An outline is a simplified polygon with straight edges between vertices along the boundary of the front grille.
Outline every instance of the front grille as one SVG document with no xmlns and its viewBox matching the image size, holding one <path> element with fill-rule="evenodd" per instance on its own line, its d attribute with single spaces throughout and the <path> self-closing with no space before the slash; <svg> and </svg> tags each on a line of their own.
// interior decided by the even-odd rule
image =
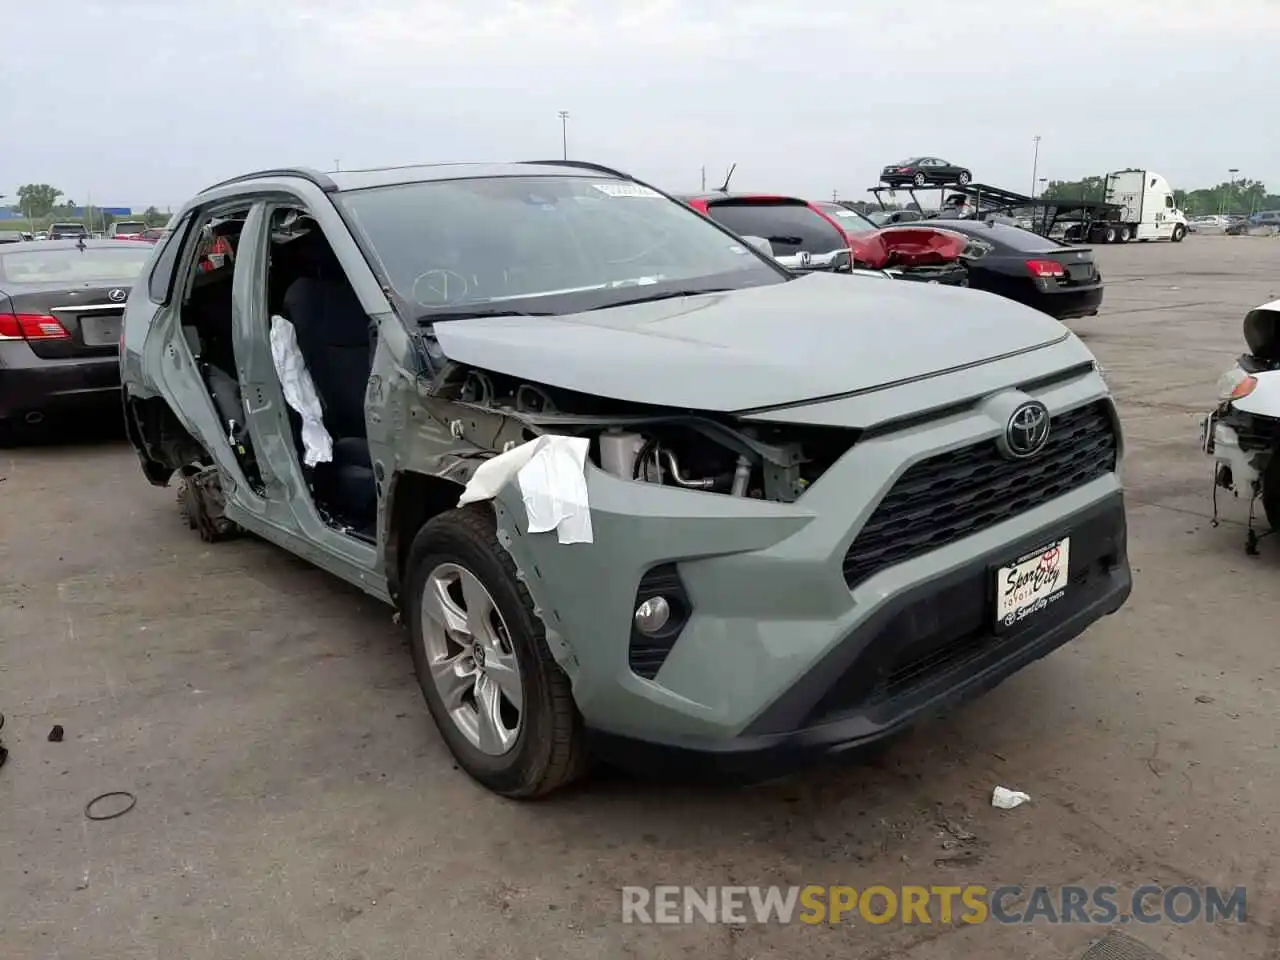
<svg viewBox="0 0 1280 960">
<path fill-rule="evenodd" d="M 1103 400 L 1052 417 L 1049 442 L 1040 454 L 1028 460 L 1010 461 L 1002 455 L 993 439 L 923 460 L 909 469 L 883 499 L 851 545 L 842 567 L 850 589 L 885 568 L 950 544 L 1027 511 L 1116 469 L 1118 445 L 1108 401 Z"/>
</svg>

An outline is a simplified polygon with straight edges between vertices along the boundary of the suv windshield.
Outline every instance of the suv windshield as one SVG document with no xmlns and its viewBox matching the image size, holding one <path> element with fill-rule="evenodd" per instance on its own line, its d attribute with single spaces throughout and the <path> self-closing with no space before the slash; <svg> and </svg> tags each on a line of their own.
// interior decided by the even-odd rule
<svg viewBox="0 0 1280 960">
<path fill-rule="evenodd" d="M 432 181 L 357 190 L 338 195 L 338 203 L 353 223 L 393 293 L 420 319 L 496 312 L 561 314 L 645 299 L 786 282 L 786 274 L 687 207 L 637 184 L 605 177 L 531 176 Z"/>
<path fill-rule="evenodd" d="M 792 256 L 802 251 L 812 254 L 824 254 L 847 248 L 846 238 L 823 216 L 803 202 L 762 200 L 732 200 L 712 203 L 709 209 L 710 216 L 741 236 L 756 236 L 768 239 L 776 256 Z"/>
<path fill-rule="evenodd" d="M 133 281 L 141 272 L 152 252 L 150 245 L 134 244 L 112 244 L 108 246 L 87 247 L 82 250 L 75 246 L 62 249 L 20 249 L 0 254 L 0 279 L 16 284 L 66 282 L 70 284 L 93 283 L 125 283 Z"/>
</svg>

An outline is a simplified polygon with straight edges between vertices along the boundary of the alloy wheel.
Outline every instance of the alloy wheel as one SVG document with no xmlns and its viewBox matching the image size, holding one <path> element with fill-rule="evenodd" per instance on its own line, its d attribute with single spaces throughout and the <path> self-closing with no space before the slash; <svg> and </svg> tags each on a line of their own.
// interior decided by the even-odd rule
<svg viewBox="0 0 1280 960">
<path fill-rule="evenodd" d="M 507 625 L 490 592 L 473 573 L 456 563 L 441 563 L 430 572 L 425 581 L 421 606 L 421 627 L 429 672 L 446 711 L 460 732 L 476 748 L 489 756 L 500 756 L 513 749 L 520 732 L 523 713 L 523 686 L 519 664 Z"/>
</svg>

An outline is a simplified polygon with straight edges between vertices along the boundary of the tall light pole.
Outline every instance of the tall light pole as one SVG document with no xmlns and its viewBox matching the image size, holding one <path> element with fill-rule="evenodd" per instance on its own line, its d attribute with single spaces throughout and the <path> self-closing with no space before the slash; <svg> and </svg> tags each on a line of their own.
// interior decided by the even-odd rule
<svg viewBox="0 0 1280 960">
<path fill-rule="evenodd" d="M 569 111 L 561 110 L 558 115 L 562 125 L 562 143 L 563 159 L 567 161 L 567 121 L 569 118 Z"/>
<path fill-rule="evenodd" d="M 1033 136 L 1034 147 L 1032 181 L 1031 191 L 1033 200 L 1036 192 L 1038 165 L 1038 152 L 1041 139 L 1040 135 Z"/>
<path fill-rule="evenodd" d="M 1240 172 L 1238 168 L 1229 168 L 1229 186 L 1227 203 L 1228 207 L 1234 202 L 1234 189 L 1235 175 Z M 1229 212 L 1229 210 L 1224 210 L 1224 213 Z"/>
</svg>

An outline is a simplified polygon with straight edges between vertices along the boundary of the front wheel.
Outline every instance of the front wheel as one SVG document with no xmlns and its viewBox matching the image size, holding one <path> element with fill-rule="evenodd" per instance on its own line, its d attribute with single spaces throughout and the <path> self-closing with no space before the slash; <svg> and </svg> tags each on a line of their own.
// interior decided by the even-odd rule
<svg viewBox="0 0 1280 960">
<path fill-rule="evenodd" d="M 971 180 L 971 175 L 967 172 L 961 172 L 958 177 L 958 183 L 961 185 L 968 185 Z"/>
<path fill-rule="evenodd" d="M 1172 242 L 1177 243 L 1181 242 L 1184 238 L 1186 234 L 1186 228 L 1180 224 L 1175 226 L 1171 238 Z"/>
<path fill-rule="evenodd" d="M 494 518 L 488 507 L 467 507 L 436 516 L 419 530 L 410 549 L 403 594 L 415 670 L 425 701 L 442 736 L 460 766 L 478 782 L 500 795 L 523 799 L 538 799 L 568 784 L 585 769 L 582 729 L 568 679 L 553 659 L 546 642 L 545 629 L 507 551 L 498 543 Z"/>
</svg>

